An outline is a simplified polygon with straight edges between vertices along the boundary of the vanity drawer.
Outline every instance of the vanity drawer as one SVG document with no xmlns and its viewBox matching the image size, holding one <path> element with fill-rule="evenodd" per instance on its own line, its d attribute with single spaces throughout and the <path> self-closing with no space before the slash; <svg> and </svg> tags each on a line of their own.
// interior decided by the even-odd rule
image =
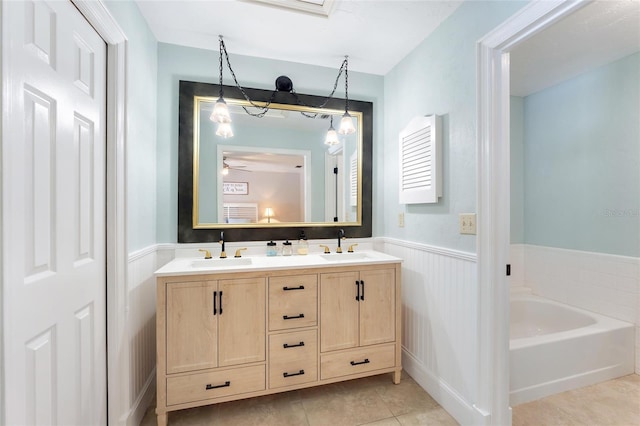
<svg viewBox="0 0 640 426">
<path fill-rule="evenodd" d="M 321 379 L 327 379 L 394 367 L 395 363 L 395 344 L 390 345 L 374 346 L 359 348 L 337 353 L 332 353 L 321 355 Z"/>
<path fill-rule="evenodd" d="M 269 336 L 269 368 L 270 388 L 275 388 L 303 383 L 313 382 L 317 380 L 317 330 L 309 330 L 305 331 L 293 332 Z"/>
<path fill-rule="evenodd" d="M 269 331 L 288 329 L 304 327 L 317 325 L 317 275 L 299 275 L 296 276 L 271 277 L 269 280 Z"/>
<path fill-rule="evenodd" d="M 264 390 L 266 379 L 264 364 L 255 366 L 232 369 L 228 370 L 194 374 L 167 378 L 167 405 L 173 405 L 217 398 L 238 394 Z"/>
</svg>

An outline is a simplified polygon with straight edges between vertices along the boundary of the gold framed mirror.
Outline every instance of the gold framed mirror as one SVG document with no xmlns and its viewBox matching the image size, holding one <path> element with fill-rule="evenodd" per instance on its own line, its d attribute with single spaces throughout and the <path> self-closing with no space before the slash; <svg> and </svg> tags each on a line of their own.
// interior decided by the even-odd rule
<svg viewBox="0 0 640 426">
<path fill-rule="evenodd" d="M 201 242 L 215 240 L 220 230 L 230 231 L 226 234 L 231 239 L 253 240 L 298 238 L 290 228 L 303 229 L 309 238 L 333 237 L 337 226 L 353 237 L 371 236 L 372 103 L 349 99 L 349 112 L 354 117 L 356 133 L 342 136 L 338 145 L 329 146 L 324 143 L 331 120 L 338 121 L 344 112 L 344 100 L 297 94 L 250 89 L 245 89 L 253 101 L 270 102 L 268 113 L 259 119 L 244 112 L 253 108 L 236 87 L 224 86 L 225 99 L 232 113 L 233 137 L 225 138 L 216 135 L 216 124 L 208 118 L 218 97 L 220 85 L 180 81 L 180 92 L 178 214 L 178 242 Z M 326 103 L 323 109 L 309 106 Z"/>
</svg>

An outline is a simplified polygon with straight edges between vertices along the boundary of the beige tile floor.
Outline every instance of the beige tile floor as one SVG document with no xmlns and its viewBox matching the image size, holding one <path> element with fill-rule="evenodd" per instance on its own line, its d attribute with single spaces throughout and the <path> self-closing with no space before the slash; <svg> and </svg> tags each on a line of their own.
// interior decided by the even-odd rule
<svg viewBox="0 0 640 426">
<path fill-rule="evenodd" d="M 320 425 L 339 426 L 360 425 L 375 426 L 424 425 L 457 425 L 454 419 L 442 408 L 404 372 L 400 385 L 393 385 L 389 374 L 262 397 L 179 411 L 169 414 L 169 426 L 231 425 L 236 426 L 313 426 Z M 640 426 L 640 375 L 631 375 L 579 389 L 562 393 L 513 407 L 513 426 L 605 426 Z M 156 424 L 154 407 L 150 407 L 140 426 L 151 426 Z"/>
<path fill-rule="evenodd" d="M 407 374 L 403 373 L 400 385 L 393 385 L 391 374 L 388 374 L 283 393 L 174 412 L 169 414 L 169 426 L 223 425 L 236 426 L 348 426 L 352 425 L 383 426 L 414 425 L 457 425 L 456 421 L 442 408 Z M 146 414 L 140 426 L 151 426 L 156 424 L 155 407 L 151 407 Z"/>
<path fill-rule="evenodd" d="M 620 378 L 590 386 L 554 395 L 538 400 L 513 407 L 513 426 L 544 426 L 577 425 L 602 426 L 606 425 L 625 426 L 640 426 L 640 376 L 633 374 Z"/>
</svg>

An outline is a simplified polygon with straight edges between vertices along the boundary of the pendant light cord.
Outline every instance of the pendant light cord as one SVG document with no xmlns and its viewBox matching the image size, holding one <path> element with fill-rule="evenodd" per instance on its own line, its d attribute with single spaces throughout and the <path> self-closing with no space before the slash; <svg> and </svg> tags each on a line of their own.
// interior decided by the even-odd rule
<svg viewBox="0 0 640 426">
<path fill-rule="evenodd" d="M 270 105 L 276 97 L 277 90 L 273 91 L 268 101 L 265 102 L 264 105 L 258 105 L 252 100 L 239 83 L 230 63 L 229 57 L 222 35 L 219 36 L 220 44 L 219 66 L 220 76 L 220 97 L 222 97 L 223 89 L 222 90 L 223 78 L 223 53 L 226 60 L 227 65 L 235 83 L 236 87 L 240 90 L 246 101 L 250 103 L 252 107 L 256 108 L 261 111 L 257 113 L 249 111 L 246 106 L 242 106 L 246 113 L 252 116 L 260 118 L 265 116 L 269 109 Z M 340 77 L 344 71 L 345 75 L 345 95 L 346 99 L 345 108 L 347 112 L 349 103 L 348 94 L 348 56 L 345 56 L 340 68 L 334 84 L 333 89 L 324 102 L 319 105 L 308 105 L 301 100 L 294 88 L 290 92 L 294 97 L 298 105 L 313 108 L 324 108 L 328 102 L 332 99 L 337 89 Z M 318 113 L 309 114 L 301 111 L 301 114 L 310 118 L 316 118 Z"/>
</svg>

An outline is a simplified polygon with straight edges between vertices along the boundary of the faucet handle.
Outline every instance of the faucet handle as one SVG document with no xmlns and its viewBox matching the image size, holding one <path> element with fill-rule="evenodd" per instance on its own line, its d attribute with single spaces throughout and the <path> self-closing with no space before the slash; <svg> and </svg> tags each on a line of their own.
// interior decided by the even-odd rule
<svg viewBox="0 0 640 426">
<path fill-rule="evenodd" d="M 349 246 L 348 251 L 349 253 L 353 253 L 354 251 L 354 247 L 358 246 L 357 242 L 356 244 L 353 244 Z"/>
<path fill-rule="evenodd" d="M 329 254 L 330 252 L 329 246 L 320 244 L 319 246 L 324 248 L 324 252 L 325 254 Z"/>
<path fill-rule="evenodd" d="M 204 252 L 205 253 L 205 257 L 203 258 L 207 259 L 211 259 L 212 257 L 210 251 L 205 249 L 199 249 L 200 252 Z"/>
<path fill-rule="evenodd" d="M 241 256 L 241 251 L 246 250 L 247 250 L 246 246 L 245 248 L 240 248 L 236 250 L 235 255 L 234 257 L 236 258 L 240 258 Z"/>
</svg>

